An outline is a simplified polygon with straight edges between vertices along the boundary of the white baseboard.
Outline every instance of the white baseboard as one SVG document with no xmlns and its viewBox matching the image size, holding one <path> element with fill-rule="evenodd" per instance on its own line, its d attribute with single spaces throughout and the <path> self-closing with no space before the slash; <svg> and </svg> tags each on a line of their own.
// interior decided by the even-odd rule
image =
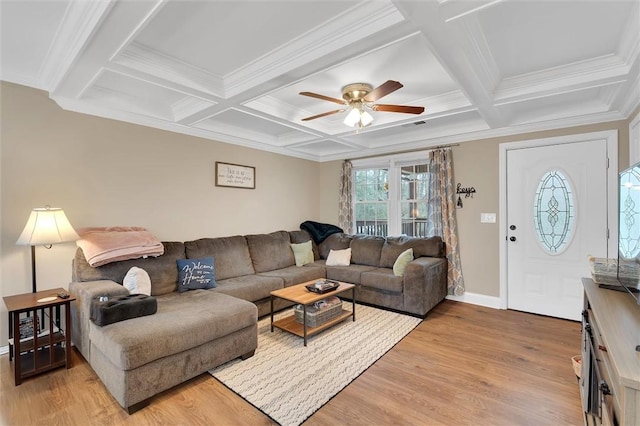
<svg viewBox="0 0 640 426">
<path fill-rule="evenodd" d="M 9 346 L 7 345 L 8 346 L 4 346 L 0 347 L 0 355 L 3 355 L 8 353 L 9 351 Z"/>
<path fill-rule="evenodd" d="M 468 303 L 487 307 L 497 309 L 501 309 L 501 301 L 499 297 L 488 296 L 486 295 L 466 292 L 461 296 L 456 296 L 450 295 L 446 296 L 446 299 Z"/>
</svg>

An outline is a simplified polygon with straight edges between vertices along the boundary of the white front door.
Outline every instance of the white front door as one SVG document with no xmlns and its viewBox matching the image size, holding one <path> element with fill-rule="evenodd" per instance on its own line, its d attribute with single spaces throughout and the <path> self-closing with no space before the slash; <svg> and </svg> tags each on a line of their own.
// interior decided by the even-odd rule
<svg viewBox="0 0 640 426">
<path fill-rule="evenodd" d="M 591 276 L 587 256 L 607 257 L 608 234 L 608 185 L 610 177 L 607 167 L 608 148 L 606 139 L 601 138 L 596 140 L 506 150 L 506 217 L 503 223 L 506 227 L 507 283 L 507 308 L 579 321 L 583 303 L 583 291 L 580 278 Z"/>
</svg>

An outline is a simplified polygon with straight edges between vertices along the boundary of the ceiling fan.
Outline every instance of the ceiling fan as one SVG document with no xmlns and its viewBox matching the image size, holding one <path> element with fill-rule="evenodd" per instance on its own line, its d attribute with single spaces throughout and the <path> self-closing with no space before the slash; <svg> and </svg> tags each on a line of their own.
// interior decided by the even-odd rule
<svg viewBox="0 0 640 426">
<path fill-rule="evenodd" d="M 300 92 L 300 95 L 307 96 L 340 104 L 345 106 L 345 108 L 334 110 L 301 119 L 307 121 L 350 110 L 344 121 L 345 124 L 351 127 L 356 126 L 362 128 L 373 122 L 373 117 L 369 114 L 367 110 L 413 114 L 420 114 L 424 111 L 424 107 L 418 106 L 412 106 L 381 104 L 373 103 L 381 98 L 403 87 L 400 82 L 389 80 L 374 89 L 370 84 L 362 83 L 355 83 L 347 85 L 341 89 L 343 100 L 311 92 Z"/>
</svg>

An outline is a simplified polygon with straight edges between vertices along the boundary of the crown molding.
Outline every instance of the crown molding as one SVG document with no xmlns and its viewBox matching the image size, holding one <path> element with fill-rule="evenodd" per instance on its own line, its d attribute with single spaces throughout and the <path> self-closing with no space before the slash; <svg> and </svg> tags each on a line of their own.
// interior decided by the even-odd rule
<svg viewBox="0 0 640 426">
<path fill-rule="evenodd" d="M 619 44 L 618 43 L 617 54 L 628 64 L 633 63 L 638 57 L 640 49 L 640 2 L 635 1 L 633 4 L 632 10 L 623 29 Z"/>
<path fill-rule="evenodd" d="M 226 143 L 287 156 L 291 156 L 317 162 L 321 159 L 318 156 L 301 153 L 294 155 L 291 150 L 275 146 L 267 145 L 230 134 L 194 127 L 185 126 L 177 123 L 133 112 L 127 112 L 114 110 L 94 102 L 82 101 L 75 99 L 61 97 L 57 97 L 52 99 L 62 108 L 66 110 L 129 123 L 143 126 L 206 139 L 221 143 Z"/>
<path fill-rule="evenodd" d="M 539 123 L 519 125 L 487 130 L 472 130 L 452 135 L 440 135 L 433 137 L 428 137 L 423 129 L 405 142 L 386 147 L 369 147 L 336 137 L 319 137 L 314 140 L 301 141 L 298 145 L 281 146 L 274 144 L 267 145 L 261 140 L 253 140 L 247 137 L 234 135 L 229 132 L 198 127 L 189 127 L 167 120 L 162 117 L 154 117 L 143 114 L 132 112 L 116 111 L 90 100 L 79 100 L 60 97 L 54 97 L 54 101 L 66 110 L 107 118 L 164 130 L 203 138 L 223 143 L 229 143 L 263 151 L 319 162 L 331 161 L 344 159 L 346 153 L 324 154 L 311 154 L 303 151 L 303 147 L 327 141 L 331 141 L 352 149 L 349 153 L 358 152 L 363 156 L 386 154 L 403 150 L 409 150 L 444 144 L 469 142 L 475 140 L 557 129 L 622 120 L 626 118 L 620 112 L 609 112 L 592 114 L 581 117 L 573 117 Z"/>
<path fill-rule="evenodd" d="M 468 59 L 475 72 L 479 75 L 480 79 L 483 83 L 485 91 L 489 94 L 494 91 L 502 79 L 501 74 L 489 47 L 485 34 L 481 27 L 479 21 L 474 17 L 460 21 L 460 26 L 467 42 L 463 45 L 469 54 Z"/>
<path fill-rule="evenodd" d="M 188 118 L 206 109 L 215 105 L 215 103 L 202 99 L 189 96 L 185 96 L 185 97 L 178 101 L 174 103 L 170 106 L 173 112 L 174 121 L 178 122 Z"/>
<path fill-rule="evenodd" d="M 113 58 L 112 62 L 127 68 L 139 71 L 143 74 L 147 74 L 166 81 L 170 81 L 201 92 L 218 97 L 225 97 L 224 82 L 222 78 L 199 68 L 157 51 L 141 44 L 132 41 L 129 45 Z"/>
<path fill-rule="evenodd" d="M 168 106 L 160 105 L 156 102 L 131 95 L 118 90 L 96 84 L 86 91 L 83 97 L 88 107 L 92 103 L 97 104 L 99 103 L 104 105 L 105 109 L 109 109 L 109 105 L 117 105 L 123 109 L 123 113 L 128 112 L 132 114 L 148 115 L 149 117 L 164 120 L 173 120 L 173 112 Z"/>
<path fill-rule="evenodd" d="M 616 55 L 606 55 L 601 57 L 582 61 L 567 65 L 504 79 L 499 85 L 494 95 L 494 105 L 498 106 L 516 102 L 524 101 L 571 91 L 581 90 L 624 82 L 629 71 L 629 66 Z"/>
<path fill-rule="evenodd" d="M 54 92 L 66 75 L 89 40 L 113 6 L 114 2 L 102 0 L 98 1 L 69 1 L 66 12 L 39 72 L 42 87 L 49 92 Z"/>
<path fill-rule="evenodd" d="M 633 82 L 628 90 L 624 91 L 625 97 L 620 108 L 620 112 L 622 113 L 625 118 L 629 118 L 634 111 L 640 106 L 640 77 L 637 77 Z"/>
</svg>

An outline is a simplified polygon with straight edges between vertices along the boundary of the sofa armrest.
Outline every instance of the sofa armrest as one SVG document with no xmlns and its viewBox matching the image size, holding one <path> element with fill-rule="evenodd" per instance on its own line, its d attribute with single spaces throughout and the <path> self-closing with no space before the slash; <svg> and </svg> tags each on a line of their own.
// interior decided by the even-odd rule
<svg viewBox="0 0 640 426">
<path fill-rule="evenodd" d="M 90 361 L 89 353 L 90 347 L 89 335 L 90 313 L 92 299 L 101 296 L 119 296 L 129 294 L 129 291 L 121 285 L 111 280 L 99 280 L 101 281 L 71 282 L 69 286 L 69 291 L 75 296 L 76 300 L 71 303 L 72 327 L 71 339 L 76 348 L 80 351 L 87 361 Z"/>
<path fill-rule="evenodd" d="M 445 298 L 447 294 L 447 271 L 448 267 L 446 258 L 430 257 L 418 257 L 409 263 L 406 267 L 403 280 L 404 304 L 405 310 L 412 313 L 423 316 L 432 308 Z"/>
</svg>

